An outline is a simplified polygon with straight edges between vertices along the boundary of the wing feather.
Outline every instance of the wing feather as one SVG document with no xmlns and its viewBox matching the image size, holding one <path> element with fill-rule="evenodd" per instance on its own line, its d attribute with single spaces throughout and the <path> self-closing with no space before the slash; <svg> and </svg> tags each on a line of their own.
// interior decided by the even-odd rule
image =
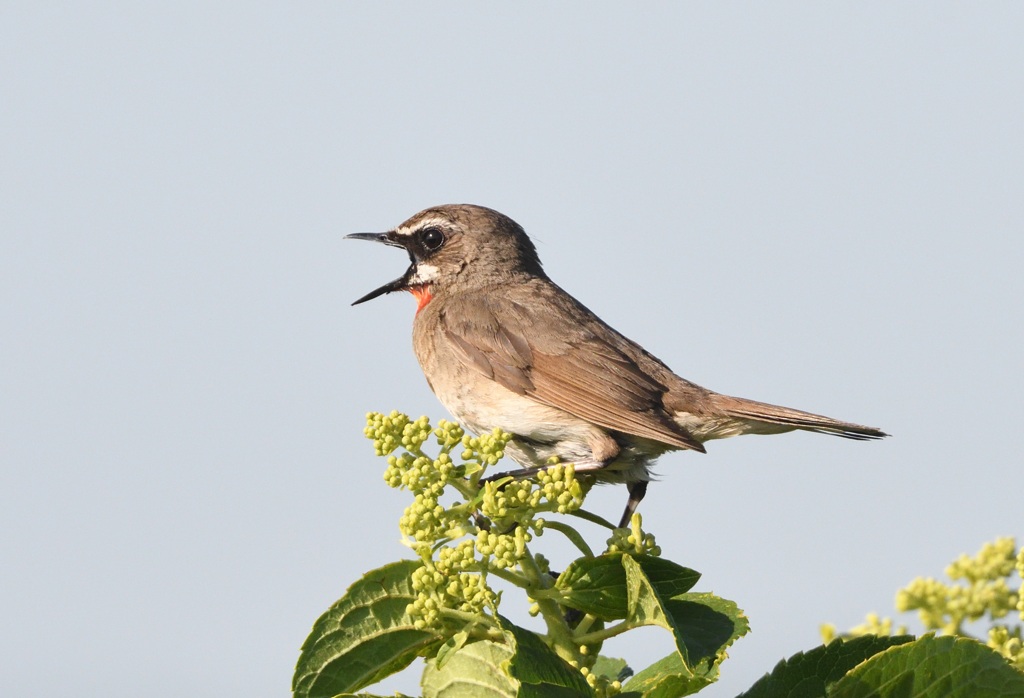
<svg viewBox="0 0 1024 698">
<path fill-rule="evenodd" d="M 662 403 L 667 387 L 647 373 L 614 342 L 628 342 L 581 306 L 573 314 L 540 312 L 543 303 L 521 303 L 493 296 L 487 297 L 465 297 L 442 318 L 442 329 L 465 364 L 517 394 L 525 395 L 608 429 L 654 440 L 680 448 L 705 451 L 700 442 L 670 418 Z M 586 321 L 567 327 L 558 317 L 581 317 Z M 567 295 L 550 300 L 565 303 Z"/>
</svg>

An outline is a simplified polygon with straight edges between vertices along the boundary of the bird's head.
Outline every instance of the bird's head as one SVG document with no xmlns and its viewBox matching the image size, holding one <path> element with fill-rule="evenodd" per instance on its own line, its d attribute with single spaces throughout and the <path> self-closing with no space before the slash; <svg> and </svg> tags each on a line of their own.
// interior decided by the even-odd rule
<svg viewBox="0 0 1024 698">
<path fill-rule="evenodd" d="M 396 291 L 409 291 L 416 296 L 420 310 L 437 294 L 478 290 L 525 277 L 545 276 L 534 245 L 522 228 L 515 221 L 492 209 L 473 205 L 444 205 L 423 210 L 388 232 L 349 234 L 348 238 L 369 240 L 405 249 L 410 259 L 410 265 L 403 275 L 356 300 L 353 305 Z"/>
</svg>

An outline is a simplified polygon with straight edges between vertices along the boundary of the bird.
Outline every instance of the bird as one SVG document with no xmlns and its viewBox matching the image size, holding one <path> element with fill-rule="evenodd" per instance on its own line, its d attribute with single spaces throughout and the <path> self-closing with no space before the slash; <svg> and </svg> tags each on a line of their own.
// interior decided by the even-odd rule
<svg viewBox="0 0 1024 698">
<path fill-rule="evenodd" d="M 684 379 L 639 344 L 619 333 L 546 275 L 533 242 L 518 223 L 496 210 L 476 205 L 462 204 L 429 207 L 387 232 L 349 234 L 347 238 L 373 241 L 406 250 L 411 263 L 403 275 L 354 301 L 353 306 L 396 291 L 409 291 L 417 302 L 412 335 L 414 353 L 436 398 L 468 432 L 479 434 L 498 428 L 513 436 L 504 450 L 523 468 L 515 473 L 522 478 L 537 474 L 550 462 L 574 463 L 576 475 L 590 476 L 598 483 L 626 484 L 629 496 L 619 526 L 627 527 L 651 480 L 653 462 L 668 451 L 687 450 L 704 453 L 707 441 L 748 434 L 773 434 L 799 430 L 829 434 L 856 440 L 873 440 L 888 436 L 883 430 L 794 409 L 717 393 Z"/>
</svg>

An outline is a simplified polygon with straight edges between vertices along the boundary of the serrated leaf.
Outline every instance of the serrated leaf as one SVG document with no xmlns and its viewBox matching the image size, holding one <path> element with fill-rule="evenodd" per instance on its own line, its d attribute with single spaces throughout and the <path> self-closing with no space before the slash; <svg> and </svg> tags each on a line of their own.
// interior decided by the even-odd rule
<svg viewBox="0 0 1024 698">
<path fill-rule="evenodd" d="M 623 687 L 623 691 L 648 698 L 673 698 L 690 694 L 717 680 L 719 664 L 725 656 L 725 649 L 750 629 L 746 619 L 735 603 L 707 593 L 681 594 L 664 600 L 649 582 L 639 565 L 626 554 L 621 561 L 626 574 L 628 622 L 637 625 L 658 625 L 672 632 L 677 651 L 637 674 Z"/>
<path fill-rule="evenodd" d="M 555 586 L 562 594 L 561 602 L 565 605 L 606 620 L 624 619 L 627 614 L 626 576 L 622 564 L 623 552 L 598 556 L 580 558 L 571 563 L 558 579 Z M 662 558 L 644 555 L 629 556 L 640 566 L 650 583 L 665 598 L 689 591 L 700 578 L 699 573 Z"/>
<path fill-rule="evenodd" d="M 676 651 L 634 675 L 623 687 L 619 698 L 677 698 L 695 693 L 713 682 L 706 678 L 693 675 L 690 669 L 684 665 L 681 657 Z"/>
<path fill-rule="evenodd" d="M 616 556 L 601 555 L 593 558 L 580 558 L 571 563 L 556 581 L 555 587 L 562 595 L 561 601 L 564 605 L 595 616 L 604 620 L 613 620 L 625 617 L 625 577 L 621 565 Z"/>
<path fill-rule="evenodd" d="M 480 641 L 468 644 L 452 655 L 442 668 L 437 668 L 434 662 L 427 662 L 421 682 L 425 698 L 516 698 L 519 692 L 518 682 L 511 678 L 504 668 L 514 651 L 507 644 L 488 641 Z"/>
<path fill-rule="evenodd" d="M 417 561 L 400 561 L 367 573 L 347 590 L 346 594 L 318 619 L 302 648 L 293 679 L 293 691 L 296 698 L 318 698 L 356 691 L 406 667 L 430 646 L 441 643 L 444 639 L 432 631 L 416 629 L 405 609 L 416 597 L 410 582 L 412 572 L 422 564 Z"/>
<path fill-rule="evenodd" d="M 443 664 L 435 660 L 428 663 L 423 676 L 424 698 L 454 698 L 482 696 L 489 698 L 503 698 L 507 696 L 518 698 L 592 698 L 593 693 L 582 674 L 563 660 L 543 642 L 536 633 L 516 626 L 504 617 L 499 617 L 499 623 L 507 640 L 504 644 L 487 641 L 472 643 L 450 653 Z"/>
<path fill-rule="evenodd" d="M 735 603 L 708 593 L 680 594 L 665 600 L 650 583 L 640 566 L 627 554 L 621 561 L 626 573 L 627 583 L 629 621 L 637 625 L 658 625 L 672 632 L 684 668 L 693 675 L 708 675 L 717 664 L 721 653 L 739 637 L 749 631 L 748 621 Z"/>
<path fill-rule="evenodd" d="M 1024 698 L 1024 673 L 1015 669 L 997 652 L 973 639 L 952 636 L 936 637 L 928 635 L 909 643 L 890 648 L 872 657 L 852 670 L 827 689 L 826 696 L 831 698 Z"/>
<path fill-rule="evenodd" d="M 633 696 L 647 698 L 675 698 L 695 693 L 718 679 L 718 665 L 724 658 L 725 649 L 749 630 L 746 619 L 733 602 L 708 594 L 685 594 L 664 604 L 665 618 L 674 626 L 672 630 L 677 642 L 677 651 L 637 673 L 623 687 L 622 698 Z"/>
<path fill-rule="evenodd" d="M 545 644 L 536 633 L 514 625 L 505 618 L 499 619 L 513 649 L 508 668 L 509 674 L 520 683 L 518 698 L 591 698 L 594 694 L 582 674 L 567 663 Z"/>
<path fill-rule="evenodd" d="M 725 650 L 750 630 L 748 620 L 735 603 L 710 593 L 687 593 L 665 601 L 664 605 L 676 636 L 682 638 L 685 649 L 677 645 L 687 664 L 696 675 L 705 677 L 711 681 L 717 680 L 718 666 L 724 658 Z"/>
<path fill-rule="evenodd" d="M 663 558 L 645 555 L 630 556 L 638 563 L 652 585 L 663 598 L 669 598 L 687 592 L 694 587 L 701 577 L 699 572 L 682 566 Z"/>
<path fill-rule="evenodd" d="M 826 694 L 826 686 L 836 681 L 856 666 L 874 655 L 891 647 L 913 641 L 913 636 L 884 636 L 866 635 L 849 640 L 837 639 L 825 646 L 820 646 L 806 652 L 798 653 L 787 659 L 780 661 L 773 670 L 758 681 L 746 692 L 737 698 L 823 698 Z"/>
</svg>

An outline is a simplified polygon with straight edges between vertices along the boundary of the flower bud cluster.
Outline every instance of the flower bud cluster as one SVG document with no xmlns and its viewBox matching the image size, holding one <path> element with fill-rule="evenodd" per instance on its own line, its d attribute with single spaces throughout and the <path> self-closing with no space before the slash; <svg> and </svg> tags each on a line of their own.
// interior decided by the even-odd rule
<svg viewBox="0 0 1024 698">
<path fill-rule="evenodd" d="M 405 536 L 417 542 L 429 545 L 438 540 L 446 537 L 447 532 L 455 522 L 448 515 L 448 511 L 438 502 L 438 495 L 430 493 L 420 493 L 415 495 L 413 503 L 407 507 L 399 521 L 399 528 Z"/>
<path fill-rule="evenodd" d="M 1022 547 L 1018 554 L 1016 562 L 1016 571 L 1022 582 L 1021 586 L 1018 592 L 1018 602 L 1016 607 L 1020 614 L 1021 619 L 1024 620 L 1024 547 Z"/>
<path fill-rule="evenodd" d="M 442 420 L 437 429 L 432 428 L 427 417 L 411 420 L 405 415 L 395 411 L 386 416 L 380 413 L 368 413 L 365 434 L 373 440 L 376 454 L 387 457 L 388 466 L 384 473 L 384 479 L 390 487 L 407 489 L 414 494 L 414 501 L 405 511 L 400 521 L 400 528 L 404 535 L 416 542 L 430 544 L 447 536 L 466 517 L 463 512 L 452 513 L 440 504 L 440 500 L 446 488 L 459 474 L 459 468 L 452 460 L 450 450 L 462 441 L 464 431 L 456 424 Z M 422 453 L 422 446 L 433 433 L 442 449 L 435 459 Z M 401 446 L 402 452 L 394 453 Z"/>
<path fill-rule="evenodd" d="M 399 456 L 391 455 L 387 457 L 388 467 L 385 471 L 384 478 L 388 485 L 394 488 L 405 488 L 414 493 L 431 492 L 439 495 L 455 474 L 455 466 L 448 453 L 440 453 L 436 459 L 406 453 Z"/>
<path fill-rule="evenodd" d="M 487 570 L 512 570 L 530 554 L 526 545 L 543 529 L 543 520 L 534 517 L 538 511 L 573 511 L 582 504 L 583 493 L 571 466 L 556 466 L 538 476 L 538 482 L 512 481 L 501 486 L 487 481 L 475 498 L 470 495 L 477 490 L 482 472 L 500 461 L 511 436 L 498 429 L 475 437 L 466 434 L 458 424 L 442 420 L 434 430 L 425 416 L 414 421 L 396 411 L 388 415 L 373 413 L 367 415 L 366 436 L 373 440 L 376 453 L 388 459 L 384 479 L 391 487 L 409 490 L 415 497 L 400 519 L 400 530 L 424 563 L 414 574 L 411 582 L 417 596 L 407 609 L 419 629 L 441 623 L 446 609 L 480 615 L 487 607 L 496 612 L 498 596 L 487 584 Z M 453 485 L 471 500 L 446 505 L 442 499 L 448 486 Z M 441 450 L 435 458 L 424 453 L 422 448 L 432 434 Z M 453 462 L 452 450 L 461 448 L 461 463 Z M 473 536 L 455 543 L 467 535 Z"/>
<path fill-rule="evenodd" d="M 497 464 L 505 455 L 504 450 L 506 445 L 511 438 L 510 434 L 503 432 L 500 428 L 496 428 L 490 432 L 482 434 L 477 437 L 463 434 L 460 441 L 464 450 L 461 457 L 463 461 L 476 463 L 483 469 L 489 466 Z"/>
<path fill-rule="evenodd" d="M 633 513 L 629 528 L 616 528 L 607 542 L 607 553 L 613 553 L 620 552 L 632 554 L 644 554 L 654 556 L 661 556 L 661 548 L 657 545 L 653 534 L 645 533 L 642 529 L 642 516 L 638 513 Z"/>
<path fill-rule="evenodd" d="M 527 554 L 526 546 L 533 538 L 532 534 L 525 528 L 521 526 L 514 526 L 509 533 L 496 533 L 486 530 L 480 530 L 475 541 L 476 550 L 487 563 L 499 569 L 510 569 L 515 567 Z"/>
<path fill-rule="evenodd" d="M 367 425 L 364 430 L 364 434 L 373 441 L 376 455 L 385 456 L 393 452 L 401 443 L 405 427 L 411 422 L 408 416 L 397 411 L 393 411 L 386 416 L 381 413 L 371 412 L 366 415 Z"/>
<path fill-rule="evenodd" d="M 1019 670 L 1024 671 L 1024 645 L 1022 645 L 1021 629 L 1019 625 L 1012 630 L 1004 626 L 996 626 L 989 630 L 987 645 L 997 651 Z"/>
<path fill-rule="evenodd" d="M 1011 537 L 1004 537 L 985 544 L 976 556 L 972 558 L 964 554 L 946 568 L 946 575 L 953 580 L 964 580 L 971 583 L 989 581 L 1009 576 L 1014 571 L 1016 548 L 1015 539 Z"/>
<path fill-rule="evenodd" d="M 591 672 L 587 667 L 581 667 L 580 671 L 593 691 L 596 698 L 611 698 L 621 693 L 622 685 L 619 680 L 611 678 Z"/>
<path fill-rule="evenodd" d="M 864 623 L 851 629 L 849 634 L 856 637 L 866 635 L 889 636 L 893 634 L 893 620 L 888 617 L 881 617 L 876 613 L 868 613 Z M 901 635 L 907 632 L 905 626 L 899 626 L 896 630 L 896 634 Z"/>
<path fill-rule="evenodd" d="M 998 625 L 990 629 L 987 644 L 1001 654 L 1018 670 L 1024 671 L 1024 628 L 1019 624 L 1013 627 Z M 1014 556 L 1015 540 L 1011 539 L 997 539 L 992 545 L 995 559 L 1002 561 L 1006 556 L 1012 560 L 1014 569 L 1023 582 L 1016 594 L 1016 603 L 1012 608 L 1018 612 L 1020 620 L 1024 620 L 1024 547 Z M 1006 569 L 1000 565 L 993 571 L 998 572 Z M 986 551 L 987 545 L 979 555 L 979 559 Z M 1007 571 L 1005 576 L 1009 576 L 1011 571 Z"/>
<path fill-rule="evenodd" d="M 984 545 L 975 557 L 962 555 L 945 570 L 952 580 L 963 580 L 961 584 L 947 584 L 932 578 L 918 578 L 897 593 L 896 604 L 899 611 L 917 610 L 927 630 L 940 629 L 947 634 L 960 634 L 964 623 L 978 620 L 987 615 L 995 621 L 1021 608 L 1021 593 L 1011 591 L 1007 578 L 1016 570 L 1024 570 L 1024 550 L 1018 555 L 1014 538 L 1000 538 Z"/>
<path fill-rule="evenodd" d="M 545 521 L 536 515 L 547 510 L 567 514 L 579 509 L 583 502 L 584 492 L 580 483 L 575 478 L 573 465 L 555 464 L 539 473 L 535 481 L 525 480 L 485 482 L 481 492 L 480 513 L 490 521 L 490 529 L 478 531 L 476 545 L 477 552 L 491 564 L 500 569 L 514 568 L 529 554 L 526 545 L 533 540 L 533 536 L 542 534 Z"/>
<path fill-rule="evenodd" d="M 438 423 L 437 428 L 433 431 L 439 445 L 445 453 L 450 452 L 454 447 L 462 442 L 465 434 L 463 429 L 457 423 L 442 419 Z"/>
<path fill-rule="evenodd" d="M 896 606 L 899 611 L 917 610 L 920 618 L 928 630 L 940 629 L 949 634 L 960 634 L 963 623 L 980 619 L 987 613 L 994 619 L 1004 617 L 1016 602 L 1016 595 L 1011 592 L 1004 579 L 985 582 L 976 582 L 966 586 L 946 585 L 932 578 L 917 578 L 897 593 Z"/>
<path fill-rule="evenodd" d="M 553 511 L 564 515 L 578 510 L 583 502 L 584 492 L 581 484 L 575 477 L 574 465 L 555 464 L 536 474 L 536 482 L 529 480 L 514 480 L 510 482 L 486 482 L 482 492 L 483 496 L 480 508 L 481 513 L 492 521 L 494 527 L 503 530 L 515 525 L 526 526 L 539 530 L 534 524 L 536 513 L 544 511 Z"/>
<path fill-rule="evenodd" d="M 1006 617 L 1016 610 L 1024 621 L 1024 585 L 1017 592 L 1010 589 L 1009 578 L 1016 571 L 1024 579 L 1024 549 L 1018 552 L 1014 538 L 1000 538 L 984 545 L 975 557 L 962 555 L 947 567 L 946 574 L 959 584 L 948 584 L 933 578 L 917 578 L 897 593 L 895 606 L 899 612 L 918 611 L 919 618 L 928 631 L 938 630 L 947 635 L 963 635 L 963 624 L 980 620 L 986 616 L 995 621 Z M 988 645 L 999 652 L 1018 668 L 1024 669 L 1024 650 L 1021 646 L 1022 627 L 994 624 L 988 633 Z M 865 623 L 850 630 L 848 635 L 857 636 L 867 634 L 888 635 L 892 633 L 907 634 L 905 625 L 894 630 L 891 619 L 869 614 Z M 836 635 L 834 625 L 821 626 L 822 636 L 826 643 Z"/>
<path fill-rule="evenodd" d="M 439 549 L 436 559 L 426 559 L 423 566 L 413 573 L 411 582 L 413 590 L 417 591 L 417 598 L 407 607 L 407 611 L 414 619 L 414 627 L 420 629 L 440 625 L 443 608 L 479 615 L 487 607 L 495 607 L 498 596 L 487 584 L 485 576 L 479 573 L 480 566 L 474 556 L 474 544 L 472 540 L 467 540 L 454 547 L 443 547 Z"/>
</svg>

